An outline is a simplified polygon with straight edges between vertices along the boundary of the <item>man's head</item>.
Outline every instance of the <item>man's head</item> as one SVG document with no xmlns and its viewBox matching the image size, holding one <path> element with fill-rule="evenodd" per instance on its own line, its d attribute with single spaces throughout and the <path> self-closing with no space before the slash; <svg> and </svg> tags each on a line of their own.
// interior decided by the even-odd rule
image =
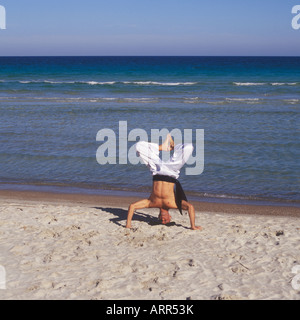
<svg viewBox="0 0 300 320">
<path fill-rule="evenodd" d="M 170 222 L 171 222 L 171 217 L 168 210 L 161 208 L 160 207 L 160 212 L 159 217 L 158 217 L 162 224 L 166 224 Z"/>
</svg>

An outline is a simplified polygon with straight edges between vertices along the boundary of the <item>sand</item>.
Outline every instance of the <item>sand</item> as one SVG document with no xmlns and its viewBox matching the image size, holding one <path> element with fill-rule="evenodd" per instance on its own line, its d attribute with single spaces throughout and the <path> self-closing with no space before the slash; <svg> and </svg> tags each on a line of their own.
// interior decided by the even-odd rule
<svg viewBox="0 0 300 320">
<path fill-rule="evenodd" d="M 161 300 L 270 299 L 300 299 L 300 289 L 295 288 L 295 280 L 296 274 L 292 272 L 293 267 L 300 265 L 300 209 L 289 207 L 274 207 L 195 203 L 196 211 L 196 223 L 204 228 L 201 232 L 189 230 L 189 220 L 187 215 L 181 216 L 177 210 L 172 210 L 173 223 L 169 226 L 157 224 L 158 209 L 137 210 L 132 222 L 133 230 L 125 229 L 127 209 L 132 198 L 53 194 L 41 193 L 0 191 L 0 264 L 6 272 L 5 279 L 5 289 L 0 289 L 0 299 L 52 299 Z"/>
</svg>

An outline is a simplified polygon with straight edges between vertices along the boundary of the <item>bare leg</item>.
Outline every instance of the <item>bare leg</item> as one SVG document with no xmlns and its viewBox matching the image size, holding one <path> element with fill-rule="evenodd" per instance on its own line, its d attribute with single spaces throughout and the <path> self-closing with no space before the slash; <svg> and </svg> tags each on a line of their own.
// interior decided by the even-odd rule
<svg viewBox="0 0 300 320">
<path fill-rule="evenodd" d="M 191 229 L 194 230 L 202 230 L 202 227 L 200 226 L 195 226 L 195 210 L 193 205 L 188 202 L 183 200 L 182 203 L 182 209 L 187 210 L 188 210 L 191 225 Z"/>
<path fill-rule="evenodd" d="M 131 221 L 135 210 L 139 209 L 148 208 L 151 202 L 149 199 L 144 199 L 130 205 L 128 210 L 127 221 L 126 228 L 131 228 Z"/>
</svg>

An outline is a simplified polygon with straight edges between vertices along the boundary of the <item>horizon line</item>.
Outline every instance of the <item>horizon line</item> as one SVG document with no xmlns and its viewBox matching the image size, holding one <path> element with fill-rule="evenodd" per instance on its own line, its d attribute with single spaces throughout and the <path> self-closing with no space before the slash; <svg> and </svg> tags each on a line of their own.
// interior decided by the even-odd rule
<svg viewBox="0 0 300 320">
<path fill-rule="evenodd" d="M 0 58 L 21 57 L 284 57 L 290 57 L 299 58 L 300 56 L 300 55 L 4 55 L 0 55 Z"/>
</svg>

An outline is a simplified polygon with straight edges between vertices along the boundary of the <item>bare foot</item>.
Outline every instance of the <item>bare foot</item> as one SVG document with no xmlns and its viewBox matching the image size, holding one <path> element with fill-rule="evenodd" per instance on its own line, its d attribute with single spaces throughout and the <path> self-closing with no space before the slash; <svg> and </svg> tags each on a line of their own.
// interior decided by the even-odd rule
<svg viewBox="0 0 300 320">
<path fill-rule="evenodd" d="M 204 229 L 200 226 L 194 226 L 196 227 L 191 227 L 191 230 L 200 230 L 200 231 Z"/>
<path fill-rule="evenodd" d="M 163 151 L 170 151 L 174 149 L 174 142 L 171 135 L 169 134 L 168 134 L 166 139 L 160 147 L 160 150 Z"/>
</svg>

